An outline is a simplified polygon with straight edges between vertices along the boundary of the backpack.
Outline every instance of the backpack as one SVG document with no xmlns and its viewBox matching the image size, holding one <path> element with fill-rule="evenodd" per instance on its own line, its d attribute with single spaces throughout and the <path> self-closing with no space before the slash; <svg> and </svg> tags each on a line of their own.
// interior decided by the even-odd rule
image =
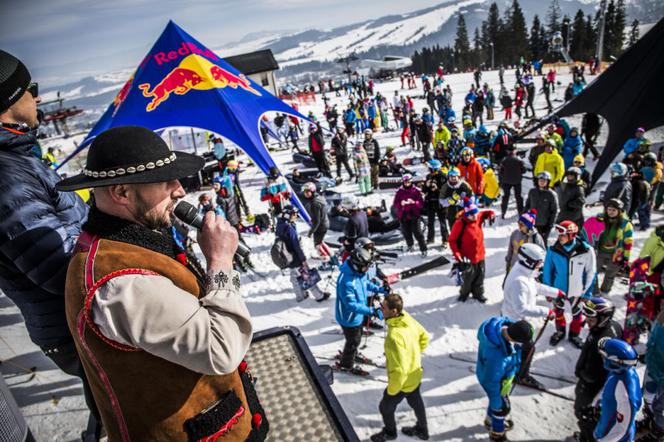
<svg viewBox="0 0 664 442">
<path fill-rule="evenodd" d="M 293 260 L 293 256 L 288 250 L 285 242 L 281 238 L 277 237 L 275 241 L 270 250 L 271 259 L 276 266 L 283 270 L 289 266 Z"/>
</svg>

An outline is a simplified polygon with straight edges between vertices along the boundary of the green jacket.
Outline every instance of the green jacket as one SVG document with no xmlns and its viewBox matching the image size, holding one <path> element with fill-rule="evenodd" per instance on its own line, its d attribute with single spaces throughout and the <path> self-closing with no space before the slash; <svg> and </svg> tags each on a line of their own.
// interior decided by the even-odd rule
<svg viewBox="0 0 664 442">
<path fill-rule="evenodd" d="M 384 346 L 388 376 L 388 384 L 387 391 L 389 395 L 395 395 L 401 392 L 409 393 L 415 390 L 421 383 L 423 371 L 421 363 L 421 353 L 428 345 L 429 337 L 425 329 L 413 318 L 403 310 L 401 315 L 396 317 L 387 319 L 388 330 Z"/>
<path fill-rule="evenodd" d="M 623 214 L 616 233 L 615 242 L 615 248 L 612 259 L 614 263 L 618 263 L 623 260 L 629 263 L 633 242 L 633 227 L 627 216 Z M 598 240 L 596 245 L 598 250 L 604 242 L 604 234 L 609 227 L 606 219 L 607 217 L 605 214 L 601 214 L 596 217 L 605 224 L 605 228 Z"/>
<path fill-rule="evenodd" d="M 664 259 L 664 241 L 658 237 L 655 231 L 653 231 L 646 241 L 640 253 L 639 258 L 643 258 L 649 256 L 650 258 L 649 274 L 651 274 L 653 269 L 657 267 Z"/>
</svg>

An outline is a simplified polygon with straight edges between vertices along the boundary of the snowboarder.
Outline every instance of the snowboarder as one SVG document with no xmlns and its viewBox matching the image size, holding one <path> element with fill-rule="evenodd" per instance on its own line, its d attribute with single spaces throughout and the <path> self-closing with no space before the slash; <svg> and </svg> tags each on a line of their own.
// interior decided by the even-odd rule
<svg viewBox="0 0 664 442">
<path fill-rule="evenodd" d="M 309 292 L 313 293 L 315 300 L 321 302 L 329 298 L 330 293 L 324 292 L 318 287 L 316 283 L 305 289 L 305 285 L 313 275 L 310 271 L 307 261 L 299 240 L 295 223 L 299 214 L 299 210 L 295 207 L 291 205 L 287 205 L 283 209 L 280 215 L 275 232 L 276 237 L 285 243 L 286 248 L 292 257 L 292 261 L 287 267 L 291 269 L 290 274 L 290 278 L 296 297 L 296 302 L 301 302 L 309 296 Z"/>
<path fill-rule="evenodd" d="M 489 434 L 490 440 L 496 442 L 507 442 L 505 432 L 513 426 L 512 422 L 508 419 L 511 409 L 509 398 L 514 380 L 521 366 L 522 352 L 522 346 L 532 341 L 533 337 L 533 329 L 530 323 L 525 320 L 514 321 L 504 317 L 491 317 L 483 322 L 479 328 L 477 336 L 479 341 L 479 345 L 476 369 L 476 375 L 480 384 L 488 396 L 489 401 L 485 423 L 490 429 Z"/>
<path fill-rule="evenodd" d="M 546 170 L 537 175 L 537 187 L 530 190 L 525 205 L 525 210 L 535 210 L 537 213 L 535 228 L 540 233 L 545 244 L 547 244 L 550 232 L 553 227 L 558 211 L 558 199 L 556 193 L 548 187 L 551 180 L 551 175 Z"/>
<path fill-rule="evenodd" d="M 463 281 L 458 301 L 465 302 L 471 294 L 479 303 L 484 303 L 488 300 L 484 295 L 485 259 L 484 234 L 481 226 L 487 221 L 492 225 L 495 219 L 494 211 L 488 210 L 480 212 L 471 198 L 466 197 L 464 201 L 463 214 L 454 224 L 451 230 L 449 240 L 453 255 L 457 262 L 462 267 Z"/>
<path fill-rule="evenodd" d="M 598 345 L 600 353 L 604 362 L 604 366 L 609 372 L 601 397 L 599 421 L 593 433 L 593 437 L 598 441 L 608 440 L 627 441 L 634 441 L 635 431 L 635 422 L 636 416 L 642 404 L 642 394 L 639 377 L 635 368 L 637 361 L 637 353 L 630 345 L 620 339 L 609 338 L 600 341 Z M 617 417 L 622 415 L 622 419 Z"/>
<path fill-rule="evenodd" d="M 618 338 L 622 336 L 622 328 L 613 318 L 615 307 L 609 300 L 602 298 L 590 298 L 582 303 L 582 311 L 588 325 L 589 333 L 583 345 L 575 367 L 575 374 L 578 379 L 575 390 L 574 412 L 578 422 L 579 431 L 577 440 L 581 442 L 593 442 L 592 434 L 594 427 L 594 422 L 592 418 L 591 408 L 595 397 L 601 390 L 607 378 L 607 371 L 603 366 L 598 347 L 599 340 L 610 338 Z"/>
<path fill-rule="evenodd" d="M 542 282 L 547 285 L 555 287 L 567 294 L 567 300 L 572 308 L 572 321 L 569 328 L 569 341 L 578 348 L 582 348 L 583 340 L 578 336 L 583 326 L 581 307 L 582 298 L 590 298 L 596 277 L 596 259 L 594 250 L 584 241 L 578 237 L 579 230 L 577 225 L 571 221 L 566 220 L 555 226 L 558 238 L 555 244 L 548 249 L 542 273 Z M 566 336 L 565 300 L 557 299 L 554 303 L 556 315 L 556 332 L 550 337 L 550 345 L 555 346 Z"/>
<path fill-rule="evenodd" d="M 605 272 L 601 286 L 595 285 L 595 293 L 603 297 L 607 297 L 613 285 L 614 280 L 619 271 L 625 269 L 629 274 L 629 262 L 633 241 L 633 228 L 625 213 L 622 201 L 614 197 L 604 203 L 604 213 L 597 216 L 598 220 L 604 223 L 604 228 L 596 244 L 597 254 L 597 265 L 598 275 L 604 268 Z"/>
<path fill-rule="evenodd" d="M 493 158 L 492 162 L 499 165 L 507 154 L 508 150 L 514 145 L 514 140 L 506 122 L 503 121 L 500 125 L 495 139 L 492 144 L 492 154 Z"/>
<path fill-rule="evenodd" d="M 584 139 L 584 145 L 583 156 L 587 156 L 589 149 L 596 161 L 600 155 L 595 145 L 601 128 L 601 122 L 598 113 L 587 113 L 583 115 L 581 130 L 581 134 Z"/>
<path fill-rule="evenodd" d="M 513 188 L 516 201 L 517 211 L 519 214 L 523 213 L 522 180 L 526 169 L 522 159 L 517 156 L 515 146 L 511 145 L 507 150 L 507 155 L 500 164 L 500 181 L 503 194 L 501 205 L 501 218 L 505 219 L 511 192 Z"/>
<path fill-rule="evenodd" d="M 342 264 L 337 280 L 335 314 L 336 320 L 343 330 L 345 342 L 340 361 L 335 364 L 337 369 L 359 375 L 367 375 L 368 373 L 360 367 L 355 365 L 358 348 L 362 337 L 362 326 L 365 316 L 375 317 L 379 319 L 383 319 L 382 309 L 367 305 L 368 296 L 369 292 L 384 294 L 386 289 L 375 284 L 369 280 L 367 273 L 372 263 L 372 256 L 371 252 L 361 247 L 357 247 L 350 253 L 350 257 Z"/>
<path fill-rule="evenodd" d="M 518 252 L 523 245 L 531 243 L 540 246 L 545 250 L 546 246 L 542 237 L 535 228 L 537 212 L 533 210 L 521 214 L 518 220 L 518 228 L 512 232 L 510 236 L 507 253 L 505 258 L 506 262 L 506 277 L 519 258 Z"/>
<path fill-rule="evenodd" d="M 426 257 L 427 253 L 427 245 L 422 232 L 420 223 L 421 213 L 424 207 L 424 200 L 422 194 L 418 188 L 413 185 L 411 174 L 405 174 L 402 178 L 402 185 L 396 193 L 393 203 L 396 212 L 397 218 L 400 222 L 403 235 L 406 242 L 406 246 L 405 251 L 411 252 L 413 248 L 413 236 L 417 240 L 422 257 Z"/>
<path fill-rule="evenodd" d="M 385 339 L 384 348 L 388 378 L 388 385 L 383 394 L 379 407 L 383 420 L 384 428 L 378 433 L 371 436 L 371 442 L 380 442 L 397 439 L 395 416 L 396 407 L 404 398 L 413 409 L 417 420 L 415 425 L 410 427 L 403 427 L 402 431 L 405 435 L 425 440 L 429 438 L 425 407 L 421 396 L 420 389 L 423 372 L 421 361 L 421 353 L 427 348 L 429 337 L 425 329 L 411 316 L 403 308 L 403 300 L 399 294 L 390 294 L 381 302 L 381 310 L 388 328 L 387 335 Z"/>
</svg>

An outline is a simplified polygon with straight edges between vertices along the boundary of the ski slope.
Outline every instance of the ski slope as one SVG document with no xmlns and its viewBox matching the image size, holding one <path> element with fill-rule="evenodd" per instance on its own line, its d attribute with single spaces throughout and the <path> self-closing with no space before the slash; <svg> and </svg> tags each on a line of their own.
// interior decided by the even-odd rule
<svg viewBox="0 0 664 442">
<path fill-rule="evenodd" d="M 509 235 L 516 227 L 517 213 L 512 199 L 507 218 L 485 229 L 487 276 L 485 284 L 488 301 L 484 306 L 471 299 L 466 303 L 457 303 L 458 289 L 448 276 L 450 265 L 445 266 L 396 284 L 393 289 L 403 296 L 405 308 L 430 333 L 430 344 L 423 356 L 424 376 L 421 389 L 427 410 L 430 440 L 441 441 L 488 440 L 483 421 L 488 402 L 468 364 L 452 360 L 450 353 L 474 359 L 477 348 L 476 331 L 481 322 L 491 316 L 500 314 L 505 253 Z M 28 339 L 20 314 L 7 298 L 0 294 L 0 368 L 38 440 L 73 441 L 84 427 L 87 417 L 79 383 L 58 371 Z M 272 265 L 269 255 L 273 234 L 244 236 L 253 250 L 252 260 L 265 278 L 250 274 L 243 277 L 242 293 L 252 315 L 255 330 L 290 325 L 300 329 L 314 355 L 330 357 L 343 347 L 343 336 L 323 333 L 337 328 L 334 319 L 335 296 L 322 304 L 309 299 L 297 304 L 288 276 Z M 517 386 L 512 396 L 512 416 L 516 427 L 508 434 L 512 441 L 559 441 L 575 432 L 576 425 L 571 402 Z M 361 439 L 366 440 L 383 426 L 377 407 L 386 384 L 341 374 L 336 376 L 332 388 Z M 572 377 L 579 351 L 565 340 L 555 348 L 549 347 L 548 340 L 554 329 L 551 325 L 544 333 L 535 355 L 533 369 Z M 263 177 L 254 167 L 248 167 L 241 177 L 245 195 L 254 213 L 264 213 L 267 206 L 258 199 Z M 458 114 L 472 78 L 471 73 L 445 76 L 454 91 L 453 105 Z M 383 363 L 383 331 L 363 340 L 361 352 Z M 386 274 L 401 270 L 423 262 L 418 253 L 403 253 L 399 260 L 382 266 Z M 617 280 L 610 297 L 618 307 L 617 321 L 624 320 L 626 286 Z M 414 416 L 404 400 L 397 410 L 398 427 L 415 424 Z M 395 191 L 383 190 L 361 199 L 362 203 L 376 205 L 383 199 L 390 205 Z M 391 145 L 400 147 L 399 132 L 376 133 L 382 149 Z M 289 151 L 276 152 L 274 157 L 284 173 L 295 167 Z M 574 396 L 574 386 L 542 378 L 543 383 L 561 393 Z M 398 81 L 379 83 L 376 88 L 390 99 L 399 85 Z M 306 238 L 306 225 L 299 223 L 298 230 L 304 237 L 305 252 L 311 257 L 314 253 L 312 241 Z M 444 254 L 451 258 L 449 250 L 441 250 L 438 235 L 435 244 L 429 251 L 429 259 Z M 496 71 L 484 73 L 483 81 L 488 81 L 498 94 L 498 76 Z M 317 104 L 299 109 L 305 114 L 311 109 L 322 120 L 323 104 L 319 97 Z M 635 230 L 635 256 L 649 233 Z M 556 89 L 555 97 L 561 97 L 570 75 L 562 74 L 558 77 L 564 86 Z M 545 114 L 543 96 L 538 95 L 535 108 L 539 116 Z M 357 184 L 345 183 L 337 189 L 342 192 L 357 192 Z M 327 283 L 327 272 L 322 274 L 324 287 L 333 291 L 334 277 Z M 365 367 L 375 376 L 385 377 L 384 369 Z M 409 155 L 409 148 L 397 147 L 396 152 L 402 158 Z M 332 97 L 332 103 L 345 107 L 346 98 Z M 663 221 L 662 213 L 653 213 L 653 226 Z M 34 365 L 39 369 L 33 380 L 26 370 Z M 513 71 L 506 74 L 506 85 L 514 84 Z M 663 138 L 660 132 L 646 136 L 657 141 Z M 416 106 L 419 113 L 425 102 L 417 97 Z M 190 194 L 185 198 L 195 204 L 198 194 Z M 337 234 L 329 232 L 328 239 L 336 242 Z M 424 166 L 415 166 L 419 174 L 425 174 Z M 421 95 L 420 89 L 401 93 Z M 588 199 L 593 202 L 599 194 L 596 190 Z M 601 210 L 596 208 L 587 211 L 587 217 Z M 487 124 L 491 129 L 499 123 L 498 119 Z M 538 329 L 543 323 L 543 319 L 534 321 Z M 400 433 L 398 440 L 412 440 Z M 502 112 L 496 109 L 496 117 L 502 117 Z"/>
</svg>

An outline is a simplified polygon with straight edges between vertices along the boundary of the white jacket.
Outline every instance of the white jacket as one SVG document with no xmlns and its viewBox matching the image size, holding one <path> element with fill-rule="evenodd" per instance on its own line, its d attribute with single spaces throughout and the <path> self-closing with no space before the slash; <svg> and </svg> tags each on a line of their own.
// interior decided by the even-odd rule
<svg viewBox="0 0 664 442">
<path fill-rule="evenodd" d="M 527 268 L 517 261 L 511 270 L 506 279 L 504 286 L 504 299 L 501 309 L 502 315 L 514 320 L 518 320 L 528 317 L 541 316 L 546 316 L 549 310 L 549 307 L 539 306 L 536 303 L 536 298 L 538 294 L 545 297 L 557 298 L 558 293 L 558 289 L 542 284 L 536 281 L 536 271 Z"/>
</svg>

